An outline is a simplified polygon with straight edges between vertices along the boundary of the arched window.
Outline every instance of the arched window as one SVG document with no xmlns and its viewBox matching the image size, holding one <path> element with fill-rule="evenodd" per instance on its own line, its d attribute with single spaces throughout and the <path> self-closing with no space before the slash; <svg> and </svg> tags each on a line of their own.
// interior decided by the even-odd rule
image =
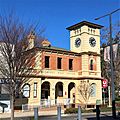
<svg viewBox="0 0 120 120">
<path fill-rule="evenodd" d="M 90 70 L 93 70 L 93 60 L 90 60 Z"/>
<path fill-rule="evenodd" d="M 95 97 L 96 95 L 96 84 L 94 83 L 92 83 L 91 86 L 90 90 L 91 88 L 91 97 Z"/>
<path fill-rule="evenodd" d="M 30 85 L 29 84 L 25 84 L 23 87 L 23 97 L 29 98 L 30 96 Z"/>
</svg>

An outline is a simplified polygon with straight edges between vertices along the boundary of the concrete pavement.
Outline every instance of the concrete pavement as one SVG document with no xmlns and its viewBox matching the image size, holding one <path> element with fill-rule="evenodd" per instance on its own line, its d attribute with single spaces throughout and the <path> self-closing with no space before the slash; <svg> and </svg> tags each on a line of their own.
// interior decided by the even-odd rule
<svg viewBox="0 0 120 120">
<path fill-rule="evenodd" d="M 27 112 L 15 112 L 15 117 L 30 117 L 34 116 L 34 111 L 31 111 Z M 39 116 L 52 116 L 57 115 L 57 110 L 52 110 L 54 111 L 40 111 L 38 112 Z M 0 118 L 10 118 L 10 113 L 0 113 Z M 62 115 L 64 112 L 64 110 L 62 110 L 61 113 Z"/>
<path fill-rule="evenodd" d="M 57 111 L 55 110 L 51 110 L 53 111 L 39 111 L 40 120 L 49 120 L 47 119 L 51 120 L 55 120 L 57 119 L 56 115 L 57 117 Z M 15 112 L 15 117 L 20 118 L 18 119 L 16 120 L 31 120 L 30 118 L 34 116 L 34 112 L 32 111 L 28 112 Z M 64 114 L 64 110 L 61 111 L 62 120 L 77 120 L 77 114 Z M 82 120 L 96 120 L 96 113 L 82 113 Z M 107 119 L 111 120 L 115 120 L 111 117 L 111 112 L 102 112 L 101 115 L 101 120 L 109 120 Z M 0 120 L 9 120 L 10 116 L 10 113 L 0 113 Z M 119 120 L 120 120 L 120 118 L 116 119 Z"/>
</svg>

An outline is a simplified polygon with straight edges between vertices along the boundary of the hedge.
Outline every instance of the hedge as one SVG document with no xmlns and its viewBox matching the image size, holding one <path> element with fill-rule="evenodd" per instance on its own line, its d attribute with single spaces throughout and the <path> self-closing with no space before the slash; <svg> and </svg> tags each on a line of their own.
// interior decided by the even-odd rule
<svg viewBox="0 0 120 120">
<path fill-rule="evenodd" d="M 78 108 L 68 108 L 63 112 L 66 114 L 74 114 L 78 113 Z M 107 112 L 112 111 L 112 108 L 110 107 L 101 106 L 100 108 L 100 112 Z M 95 109 L 83 110 L 82 108 L 81 112 L 84 113 L 91 113 L 97 111 Z M 116 107 L 116 110 L 119 111 L 120 111 L 120 107 Z"/>
</svg>

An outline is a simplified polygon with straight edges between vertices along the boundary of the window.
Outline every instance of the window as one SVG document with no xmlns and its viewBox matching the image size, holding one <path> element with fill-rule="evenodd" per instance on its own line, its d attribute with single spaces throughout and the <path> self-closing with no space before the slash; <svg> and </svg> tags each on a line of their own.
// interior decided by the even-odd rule
<svg viewBox="0 0 120 120">
<path fill-rule="evenodd" d="M 96 95 L 96 84 L 94 83 L 92 84 L 91 85 L 91 89 L 90 87 L 91 91 L 91 97 L 95 97 Z"/>
<path fill-rule="evenodd" d="M 49 68 L 49 56 L 45 56 L 45 68 Z"/>
<path fill-rule="evenodd" d="M 37 96 L 37 83 L 34 83 L 34 93 L 33 94 L 35 99 Z"/>
<path fill-rule="evenodd" d="M 58 56 L 57 61 L 57 69 L 61 69 L 61 66 L 62 58 L 59 58 Z"/>
<path fill-rule="evenodd" d="M 73 70 L 73 59 L 69 59 L 69 70 Z"/>
<path fill-rule="evenodd" d="M 23 87 L 23 97 L 29 98 L 30 96 L 30 85 L 29 84 L 25 84 Z"/>
<path fill-rule="evenodd" d="M 93 60 L 90 60 L 90 70 L 93 70 Z"/>
</svg>

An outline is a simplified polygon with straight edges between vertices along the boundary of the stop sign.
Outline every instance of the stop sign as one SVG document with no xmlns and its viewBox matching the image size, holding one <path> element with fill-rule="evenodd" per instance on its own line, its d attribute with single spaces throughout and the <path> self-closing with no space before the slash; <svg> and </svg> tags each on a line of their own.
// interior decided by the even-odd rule
<svg viewBox="0 0 120 120">
<path fill-rule="evenodd" d="M 108 83 L 107 79 L 103 79 L 105 80 L 102 80 L 102 86 L 103 88 L 107 88 L 108 84 Z"/>
</svg>

